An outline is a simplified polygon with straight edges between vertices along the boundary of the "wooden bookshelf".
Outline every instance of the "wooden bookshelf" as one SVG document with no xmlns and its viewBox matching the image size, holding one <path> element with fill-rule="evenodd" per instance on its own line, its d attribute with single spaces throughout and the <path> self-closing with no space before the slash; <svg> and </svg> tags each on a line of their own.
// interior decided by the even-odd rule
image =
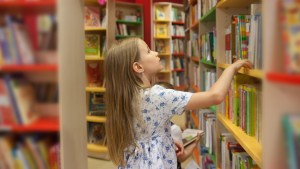
<svg viewBox="0 0 300 169">
<path fill-rule="evenodd" d="M 139 4 L 126 2 L 117 2 L 119 1 L 115 2 L 115 9 L 116 13 L 115 15 L 116 21 L 115 19 L 116 27 L 116 31 L 115 39 L 121 39 L 133 37 L 137 37 L 143 39 L 144 37 L 144 25 L 143 10 L 143 6 Z"/>
<path fill-rule="evenodd" d="M 100 56 L 86 56 L 85 59 L 87 61 L 104 61 L 104 57 L 102 56 L 98 57 Z"/>
<path fill-rule="evenodd" d="M 58 66 L 54 64 L 54 65 L 37 64 L 33 64 L 35 65 L 4 65 L 0 66 L 0 71 L 3 72 L 56 72 L 58 70 Z"/>
<path fill-rule="evenodd" d="M 262 70 L 250 69 L 245 69 L 243 68 L 239 70 L 238 73 L 246 75 L 260 79 L 262 79 L 264 74 L 263 75 L 263 71 Z M 225 69 L 230 65 L 228 64 L 226 64 L 219 63 L 216 65 L 220 68 Z"/>
<path fill-rule="evenodd" d="M 100 153 L 107 153 L 108 151 L 107 147 L 99 145 L 92 144 L 88 144 L 87 147 L 88 151 Z"/>
<path fill-rule="evenodd" d="M 105 123 L 106 121 L 106 117 L 94 116 L 86 116 L 86 120 L 89 122 L 101 123 Z"/>
<path fill-rule="evenodd" d="M 271 82 L 285 84 L 298 85 L 296 86 L 300 85 L 300 75 L 295 75 L 284 73 L 278 73 L 272 72 L 268 72 L 266 75 L 266 79 Z"/>
<path fill-rule="evenodd" d="M 259 3 L 262 1 L 258 0 L 221 0 L 219 3 L 218 1 L 217 8 L 239 8 L 248 7 L 252 4 L 255 3 Z"/>
<path fill-rule="evenodd" d="M 261 167 L 262 167 L 262 147 L 261 145 L 255 138 L 248 135 L 240 128 L 233 124 L 232 123 L 232 122 L 225 117 L 219 113 L 217 114 L 217 118 L 234 137 L 245 150 L 257 164 Z"/>
<path fill-rule="evenodd" d="M 101 27 L 97 28 L 85 28 L 86 33 L 88 31 L 106 31 L 106 28 L 102 28 Z"/>
<path fill-rule="evenodd" d="M 153 49 L 159 53 L 158 56 L 164 56 L 164 60 L 166 66 L 163 71 L 159 72 L 164 74 L 164 76 L 159 75 L 159 81 L 163 81 L 171 83 L 175 82 L 174 77 L 178 75 L 180 79 L 182 74 L 179 75 L 180 72 L 185 73 L 185 70 L 180 68 L 182 66 L 180 63 L 180 67 L 173 69 L 173 58 L 184 59 L 185 53 L 182 51 L 176 50 L 174 49 L 174 52 L 180 51 L 178 53 L 174 53 L 171 50 L 174 48 L 173 43 L 179 43 L 184 40 L 185 36 L 181 35 L 184 33 L 184 23 L 182 19 L 178 16 L 181 15 L 180 11 L 184 10 L 182 5 L 178 4 L 171 3 L 165 2 L 158 2 L 153 4 L 153 25 L 152 29 L 153 37 L 153 42 L 151 45 Z M 181 78 L 179 84 L 172 84 L 175 86 L 184 86 Z M 163 31 L 156 32 L 161 29 L 165 29 L 166 33 L 162 33 Z M 184 90 L 186 87 L 179 87 L 178 90 Z M 173 29 L 180 29 L 180 31 L 171 31 Z M 171 16 L 173 10 L 177 12 L 173 12 L 174 16 Z M 175 13 L 177 13 L 176 17 Z M 182 27 L 182 33 L 181 31 Z M 164 52 L 162 53 L 160 51 Z"/>
<path fill-rule="evenodd" d="M 86 92 L 105 92 L 105 88 L 101 87 L 86 87 L 85 91 L 86 89 Z"/>
</svg>

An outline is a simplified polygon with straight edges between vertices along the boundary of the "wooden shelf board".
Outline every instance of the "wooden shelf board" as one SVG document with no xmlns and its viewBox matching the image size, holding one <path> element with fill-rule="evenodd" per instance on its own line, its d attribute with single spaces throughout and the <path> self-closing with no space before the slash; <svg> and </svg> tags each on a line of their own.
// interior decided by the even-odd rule
<svg viewBox="0 0 300 169">
<path fill-rule="evenodd" d="M 170 39 L 170 37 L 165 36 L 167 37 L 156 37 L 158 36 L 154 37 L 154 39 Z"/>
<path fill-rule="evenodd" d="M 216 19 L 216 6 L 214 7 L 207 12 L 204 16 L 200 18 L 200 22 L 202 22 L 215 21 Z"/>
<path fill-rule="evenodd" d="M 86 87 L 86 92 L 105 92 L 105 88 L 101 87 Z"/>
<path fill-rule="evenodd" d="M 192 55 L 191 60 L 193 60 L 195 62 L 199 62 L 200 61 L 199 57 L 193 56 Z"/>
<path fill-rule="evenodd" d="M 299 74 L 297 75 L 282 73 L 270 72 L 269 71 L 266 75 L 267 80 L 271 82 L 286 84 L 296 85 L 300 85 L 300 76 Z"/>
<path fill-rule="evenodd" d="M 106 28 L 100 28 L 102 27 L 96 28 L 94 28 L 90 27 L 90 29 L 88 26 L 86 29 L 85 27 L 85 31 L 106 31 Z"/>
<path fill-rule="evenodd" d="M 154 20 L 154 22 L 157 22 L 162 23 L 160 22 L 167 23 L 171 21 L 169 20 Z"/>
<path fill-rule="evenodd" d="M 106 122 L 106 117 L 94 116 L 86 116 L 86 120 L 89 122 L 103 123 Z"/>
<path fill-rule="evenodd" d="M 45 117 L 46 118 L 41 118 L 34 121 L 29 124 L 23 125 L 16 125 L 4 126 L 0 126 L 0 131 L 12 132 L 17 133 L 38 133 L 43 132 L 41 133 L 50 132 L 59 132 L 59 119 L 56 117 L 47 118 Z"/>
<path fill-rule="evenodd" d="M 34 64 L 30 65 L 4 65 L 0 66 L 0 71 L 5 72 L 43 72 L 56 71 L 58 70 L 58 66 L 54 64 L 53 65 L 41 64 Z"/>
<path fill-rule="evenodd" d="M 248 135 L 239 127 L 235 125 L 229 120 L 225 117 L 219 113 L 217 114 L 217 118 L 223 125 L 234 137 L 238 142 L 245 150 L 258 165 L 260 167 L 262 167 L 262 147 L 261 145 L 255 138 Z"/>
<path fill-rule="evenodd" d="M 199 61 L 204 64 L 209 66 L 216 67 L 216 64 L 209 61 L 201 60 Z"/>
<path fill-rule="evenodd" d="M 185 23 L 184 22 L 176 21 L 172 21 L 172 24 L 179 25 L 184 25 Z"/>
<path fill-rule="evenodd" d="M 93 144 L 87 144 L 87 147 L 88 151 L 96 152 L 107 153 L 108 151 L 107 147 L 99 145 Z"/>
<path fill-rule="evenodd" d="M 199 87 L 198 87 L 194 85 L 191 86 L 194 91 L 196 92 L 200 92 L 200 91 Z"/>
<path fill-rule="evenodd" d="M 142 38 L 142 35 L 116 35 L 115 38 L 118 39 L 128 38 L 133 37 L 137 37 Z"/>
<path fill-rule="evenodd" d="M 168 53 L 158 53 L 159 56 L 170 56 L 172 54 Z"/>
<path fill-rule="evenodd" d="M 238 72 L 238 73 L 247 75 L 253 77 L 260 79 L 262 79 L 264 75 L 263 71 L 262 70 L 252 69 L 247 69 L 241 68 Z M 217 63 L 217 67 L 224 69 L 226 69 L 229 65 L 230 64 Z"/>
<path fill-rule="evenodd" d="M 135 21 L 121 20 L 116 20 L 116 23 L 120 23 L 129 24 L 139 25 L 143 23 L 140 21 Z"/>
<path fill-rule="evenodd" d="M 218 1 L 217 8 L 229 8 L 227 7 L 234 8 L 238 8 L 249 7 L 251 4 L 260 3 L 260 0 L 221 0 L 219 3 Z"/>
</svg>

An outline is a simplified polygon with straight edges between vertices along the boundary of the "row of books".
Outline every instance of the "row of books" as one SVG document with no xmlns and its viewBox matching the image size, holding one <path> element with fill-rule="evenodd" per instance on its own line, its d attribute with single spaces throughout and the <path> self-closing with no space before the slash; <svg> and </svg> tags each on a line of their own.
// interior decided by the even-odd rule
<svg viewBox="0 0 300 169">
<path fill-rule="evenodd" d="M 198 5 L 193 5 L 195 6 L 190 6 L 190 10 L 191 20 L 190 22 L 193 26 L 193 24 L 197 23 L 200 18 L 200 14 L 199 11 L 200 13 Z"/>
<path fill-rule="evenodd" d="M 115 31 L 116 35 L 127 36 L 136 36 L 138 34 L 137 29 L 138 27 L 131 25 L 116 23 L 116 27 Z"/>
<path fill-rule="evenodd" d="M 217 0 L 201 0 L 199 1 L 198 2 L 199 14 L 200 18 L 204 16 L 204 15 L 208 13 L 208 11 L 212 9 L 212 8 L 216 6 L 217 2 Z"/>
<path fill-rule="evenodd" d="M 47 138 L 36 138 L 32 136 L 25 136 L 25 137 L 15 141 L 12 143 L 13 138 L 7 137 L 9 136 L 0 137 L 0 168 L 7 169 L 17 169 L 24 168 L 31 169 L 35 168 L 46 169 L 61 169 L 60 158 L 60 147 L 58 142 L 54 143 Z"/>
<path fill-rule="evenodd" d="M 173 36 L 185 36 L 184 26 L 180 25 L 172 25 L 171 34 Z"/>
<path fill-rule="evenodd" d="M 181 86 L 185 84 L 185 81 L 184 72 L 174 72 L 173 74 L 172 72 L 171 84 L 173 84 L 175 86 Z"/>
<path fill-rule="evenodd" d="M 1 15 L 0 20 L 2 24 L 0 27 L 0 59 L 3 64 L 22 64 L 47 63 L 47 59 L 44 59 L 45 55 L 47 51 L 55 51 L 57 47 L 57 42 L 56 19 L 54 15 L 40 15 L 29 17 L 23 17 L 19 15 Z M 32 33 L 28 26 L 33 19 L 36 23 L 37 31 Z M 38 41 L 34 43 L 32 39 L 37 39 Z M 57 55 L 53 55 L 54 58 Z"/>
<path fill-rule="evenodd" d="M 100 11 L 100 7 L 94 6 L 85 6 L 84 9 L 84 22 L 85 28 L 106 28 L 107 24 L 106 9 L 104 8 L 103 7 Z"/>
<path fill-rule="evenodd" d="M 202 85 L 201 87 L 202 91 L 206 91 L 209 90 L 216 81 L 216 70 L 214 69 L 204 68 L 202 72 L 201 71 L 202 75 Z"/>
<path fill-rule="evenodd" d="M 104 123 L 100 123 L 88 122 L 87 130 L 88 138 L 88 143 L 91 144 L 104 145 L 105 132 L 105 128 Z"/>
<path fill-rule="evenodd" d="M 191 38 L 192 39 L 188 40 L 187 45 L 187 55 L 190 56 L 195 57 L 199 57 L 200 55 L 200 48 L 198 34 L 197 34 L 193 32 L 191 32 Z"/>
<path fill-rule="evenodd" d="M 101 74 L 101 66 L 102 66 L 100 62 L 87 62 L 86 65 L 87 81 L 87 86 L 90 87 L 99 87 L 103 86 L 103 82 L 104 80 L 102 75 Z"/>
<path fill-rule="evenodd" d="M 12 77 L 8 75 L 5 75 L 4 78 L 0 78 L 0 96 L 1 100 L 0 105 L 0 125 L 5 126 L 20 124 L 20 125 L 27 124 L 37 119 L 42 113 L 36 111 L 41 111 L 39 107 L 35 107 L 39 104 L 48 103 L 56 103 L 57 105 L 58 99 L 58 88 L 56 84 L 42 83 L 33 84 L 24 78 L 20 77 Z"/>
<path fill-rule="evenodd" d="M 172 42 L 171 50 L 173 54 L 184 53 L 184 40 L 180 39 L 173 39 Z"/>
<path fill-rule="evenodd" d="M 91 56 L 94 57 L 104 57 L 104 55 L 103 54 L 107 47 L 106 44 L 106 36 L 102 36 L 98 34 L 92 33 L 86 33 L 85 36 L 85 57 L 87 58 Z"/>
<path fill-rule="evenodd" d="M 200 35 L 199 46 L 200 44 L 200 59 L 203 60 L 208 61 L 214 63 L 216 62 L 216 32 L 215 27 L 212 32 L 209 32 L 202 35 Z"/>
<path fill-rule="evenodd" d="M 254 168 L 258 168 L 257 164 L 255 162 L 245 151 L 234 138 L 231 134 L 232 133 L 221 133 L 220 136 L 221 157 L 221 164 L 222 168 L 239 169 L 243 168 L 246 169 L 246 168 L 250 169 Z"/>
<path fill-rule="evenodd" d="M 236 125 L 240 127 L 247 135 L 254 136 L 261 143 L 261 138 L 262 108 L 262 100 L 261 85 L 259 85 L 254 82 L 251 83 L 251 79 L 247 82 L 244 77 L 235 76 L 225 100 L 221 105 L 221 112 Z"/>
<path fill-rule="evenodd" d="M 172 58 L 172 65 L 171 69 L 173 70 L 174 69 L 184 69 L 185 67 L 184 58 L 181 58 L 176 57 Z"/>
<path fill-rule="evenodd" d="M 201 84 L 199 83 L 201 82 L 200 79 L 200 68 L 198 64 L 193 64 L 192 67 L 193 81 L 192 79 L 193 84 L 191 85 L 197 86 L 195 87 L 200 88 Z"/>
<path fill-rule="evenodd" d="M 131 9 L 130 14 L 129 13 L 127 10 L 125 14 L 125 10 L 120 8 L 121 9 L 117 9 L 116 12 L 116 18 L 117 20 L 121 20 L 133 22 L 141 22 L 142 20 L 141 15 L 141 11 L 138 9 Z M 128 10 L 128 9 L 129 8 L 125 9 Z"/>
<path fill-rule="evenodd" d="M 233 15 L 231 19 L 232 21 L 230 25 L 225 29 L 225 62 L 230 64 L 240 59 L 249 59 L 253 64 L 255 69 L 261 69 L 262 67 L 262 27 L 261 6 L 261 4 L 251 4 L 251 15 Z"/>
<path fill-rule="evenodd" d="M 173 7 L 172 6 L 171 13 L 171 21 L 176 22 L 185 22 L 185 13 L 181 10 L 177 8 Z"/>
<path fill-rule="evenodd" d="M 89 110 L 88 111 L 88 115 L 93 116 L 105 116 L 106 114 L 106 107 L 104 103 L 104 93 L 94 92 L 90 92 L 89 95 L 88 106 Z"/>
</svg>

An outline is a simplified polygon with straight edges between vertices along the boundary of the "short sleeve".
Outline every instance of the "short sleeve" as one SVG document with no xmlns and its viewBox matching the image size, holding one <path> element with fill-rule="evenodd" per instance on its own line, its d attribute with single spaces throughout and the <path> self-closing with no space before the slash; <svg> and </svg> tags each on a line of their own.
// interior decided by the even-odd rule
<svg viewBox="0 0 300 169">
<path fill-rule="evenodd" d="M 151 92 L 152 98 L 156 98 L 155 101 L 155 103 L 161 112 L 166 114 L 168 117 L 172 117 L 174 115 L 178 115 L 182 114 L 187 104 L 193 93 L 187 92 L 178 91 L 170 89 L 166 89 L 158 85 L 156 85 L 152 87 Z"/>
</svg>

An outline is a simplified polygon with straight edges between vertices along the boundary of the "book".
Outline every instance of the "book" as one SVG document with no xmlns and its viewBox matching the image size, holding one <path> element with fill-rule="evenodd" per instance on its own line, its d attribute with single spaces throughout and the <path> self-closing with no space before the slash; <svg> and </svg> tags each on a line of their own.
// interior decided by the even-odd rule
<svg viewBox="0 0 300 169">
<path fill-rule="evenodd" d="M 87 73 L 87 78 L 88 82 L 87 82 L 89 87 L 99 87 L 101 86 L 101 82 L 100 67 L 100 63 L 96 62 L 91 62 L 93 63 L 87 63 L 86 69 Z"/>
<path fill-rule="evenodd" d="M 88 122 L 88 143 L 93 144 L 103 145 L 104 144 L 105 130 L 104 123 L 94 123 L 90 122 L 89 124 Z"/>
<path fill-rule="evenodd" d="M 92 91 L 89 95 L 89 115 L 96 116 L 105 116 L 106 110 L 105 111 L 104 97 L 103 93 L 93 92 Z"/>
<path fill-rule="evenodd" d="M 99 56 L 100 58 L 100 35 L 96 34 L 86 34 L 85 37 L 85 53 L 86 55 Z"/>
<path fill-rule="evenodd" d="M 187 146 L 196 140 L 198 136 L 199 133 L 200 136 L 204 135 L 204 131 L 196 129 L 187 129 L 183 131 L 182 136 L 183 144 L 185 148 Z"/>
<path fill-rule="evenodd" d="M 156 24 L 156 36 L 159 37 L 167 37 L 168 35 L 168 28 L 167 30 L 168 26 L 167 24 Z"/>
<path fill-rule="evenodd" d="M 100 11 L 98 7 L 89 6 L 85 6 L 84 9 L 84 21 L 85 27 L 89 28 L 90 27 L 100 27 Z"/>
<path fill-rule="evenodd" d="M 165 41 L 163 40 L 156 40 L 155 43 L 155 50 L 159 53 L 167 53 L 167 45 Z"/>
<path fill-rule="evenodd" d="M 166 18 L 166 14 L 163 9 L 163 8 L 156 7 L 155 10 L 156 21 L 157 20 L 165 20 Z"/>
</svg>

